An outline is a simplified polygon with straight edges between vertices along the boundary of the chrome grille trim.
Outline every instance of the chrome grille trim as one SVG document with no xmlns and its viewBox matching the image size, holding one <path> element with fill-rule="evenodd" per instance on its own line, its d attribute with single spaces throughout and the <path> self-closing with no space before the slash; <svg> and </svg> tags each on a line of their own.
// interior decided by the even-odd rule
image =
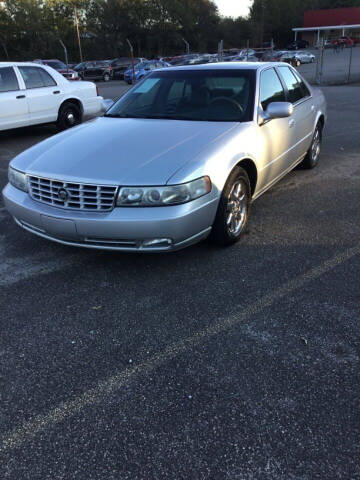
<svg viewBox="0 0 360 480">
<path fill-rule="evenodd" d="M 59 181 L 35 176 L 29 175 L 28 180 L 30 196 L 35 200 L 55 207 L 73 210 L 92 211 L 111 211 L 114 207 L 118 187 L 109 185 L 98 185 Z M 64 200 L 59 197 L 58 193 L 60 189 L 65 189 L 69 195 L 68 199 Z"/>
</svg>

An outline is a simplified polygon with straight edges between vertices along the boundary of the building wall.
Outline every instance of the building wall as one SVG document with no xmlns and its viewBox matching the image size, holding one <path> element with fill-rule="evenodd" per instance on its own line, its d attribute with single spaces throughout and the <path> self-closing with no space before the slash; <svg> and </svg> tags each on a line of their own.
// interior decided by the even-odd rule
<svg viewBox="0 0 360 480">
<path fill-rule="evenodd" d="M 316 10 L 309 10 L 304 13 L 304 27 L 332 26 L 339 25 L 343 25 L 360 24 L 360 7 L 352 7 L 350 8 L 344 8 Z"/>
</svg>

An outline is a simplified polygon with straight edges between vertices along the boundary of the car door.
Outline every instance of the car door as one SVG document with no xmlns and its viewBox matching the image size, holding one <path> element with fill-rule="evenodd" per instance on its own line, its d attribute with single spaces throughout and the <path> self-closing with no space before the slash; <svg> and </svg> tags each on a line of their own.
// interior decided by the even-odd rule
<svg viewBox="0 0 360 480">
<path fill-rule="evenodd" d="M 259 86 L 259 102 L 258 106 L 259 112 L 258 139 L 257 144 L 257 156 L 261 161 L 258 187 L 259 191 L 266 189 L 282 175 L 293 161 L 291 149 L 292 144 L 290 118 L 273 119 L 264 123 L 261 122 L 261 114 L 266 111 L 269 104 L 273 102 L 286 102 L 286 93 L 283 85 L 275 69 L 272 67 L 262 71 L 260 75 Z"/>
<path fill-rule="evenodd" d="M 59 107 L 64 96 L 65 95 L 62 88 L 44 68 L 39 66 L 19 66 L 18 69 L 24 81 L 26 89 L 25 93 L 27 98 L 31 124 L 51 122 L 57 119 Z"/>
<path fill-rule="evenodd" d="M 291 120 L 291 140 L 293 153 L 292 158 L 294 163 L 298 162 L 306 153 L 310 146 L 313 133 L 316 112 L 311 93 L 309 89 L 295 70 L 291 66 L 277 67 L 278 71 L 286 86 L 287 94 L 287 100 L 294 105 L 294 111 Z"/>
<path fill-rule="evenodd" d="M 24 90 L 20 90 L 19 80 L 13 67 L 9 66 L 10 67 L 0 67 L 0 130 L 26 126 L 29 121 L 29 115 L 28 104 Z"/>
<path fill-rule="evenodd" d="M 104 70 L 104 63 L 102 62 L 94 62 L 94 65 L 92 70 L 92 74 L 93 78 L 97 78 L 98 79 L 102 78 Z"/>
</svg>

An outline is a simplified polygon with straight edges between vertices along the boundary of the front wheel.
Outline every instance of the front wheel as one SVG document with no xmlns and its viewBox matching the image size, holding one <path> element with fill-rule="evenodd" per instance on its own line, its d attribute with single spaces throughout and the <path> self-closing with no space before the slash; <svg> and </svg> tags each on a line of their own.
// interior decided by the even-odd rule
<svg viewBox="0 0 360 480">
<path fill-rule="evenodd" d="M 228 179 L 222 193 L 210 238 L 216 243 L 224 246 L 236 243 L 240 238 L 246 226 L 249 213 L 251 197 L 251 191 L 249 179 L 245 170 L 240 167 L 235 167 Z"/>
<path fill-rule="evenodd" d="M 80 108 L 76 104 L 68 102 L 61 106 L 59 111 L 57 123 L 59 130 L 65 130 L 81 123 L 82 119 Z"/>
<path fill-rule="evenodd" d="M 301 164 L 302 167 L 308 169 L 312 169 L 316 167 L 318 163 L 321 151 L 322 139 L 322 130 L 321 125 L 322 124 L 318 123 L 315 130 L 310 148 Z"/>
</svg>

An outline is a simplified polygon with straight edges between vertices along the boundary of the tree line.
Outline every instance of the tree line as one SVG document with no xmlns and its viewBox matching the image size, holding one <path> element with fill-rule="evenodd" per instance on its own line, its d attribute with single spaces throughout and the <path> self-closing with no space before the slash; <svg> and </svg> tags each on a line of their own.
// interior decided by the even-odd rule
<svg viewBox="0 0 360 480">
<path fill-rule="evenodd" d="M 80 61 L 76 27 L 76 18 L 78 22 L 82 51 L 84 59 L 102 59 L 130 55 L 126 38 L 132 42 L 135 56 L 151 58 L 156 55 L 171 55 L 185 52 L 185 40 L 189 42 L 192 52 L 216 52 L 219 40 L 224 39 L 224 48 L 245 47 L 249 41 L 250 46 L 261 46 L 262 42 L 273 40 L 279 46 L 292 39 L 291 27 L 302 25 L 303 10 L 317 8 L 334 8 L 344 6 L 360 6 L 360 0 L 254 0 L 248 17 L 230 18 L 221 17 L 213 0 L 0 0 L 0 60 L 31 60 L 37 58 L 65 58 L 61 42 L 66 45 L 70 61 Z"/>
</svg>

